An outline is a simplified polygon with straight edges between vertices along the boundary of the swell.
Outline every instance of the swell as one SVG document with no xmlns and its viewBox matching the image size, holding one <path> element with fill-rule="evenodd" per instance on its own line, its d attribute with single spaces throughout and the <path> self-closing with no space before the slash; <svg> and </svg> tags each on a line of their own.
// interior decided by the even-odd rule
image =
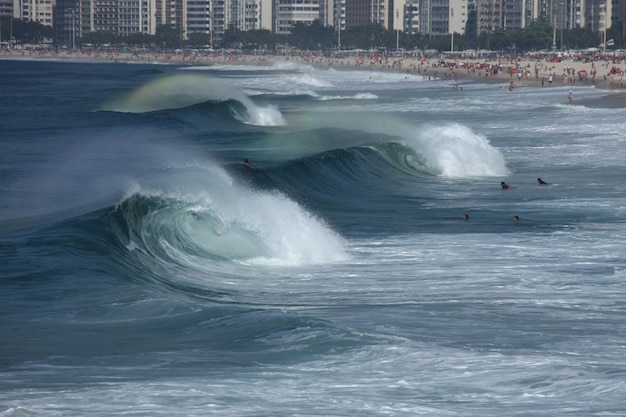
<svg viewBox="0 0 626 417">
<path fill-rule="evenodd" d="M 264 144 L 269 149 L 280 149 L 287 161 L 271 164 L 253 164 L 252 170 L 239 164 L 227 166 L 228 171 L 241 182 L 254 189 L 265 190 L 278 189 L 303 206 L 322 217 L 336 230 L 344 236 L 406 233 L 407 223 L 399 220 L 396 215 L 413 216 L 418 207 L 426 207 L 445 196 L 444 187 L 464 188 L 462 183 L 468 179 L 500 175 L 506 171 L 502 156 L 481 137 L 462 126 L 422 127 L 419 131 L 412 130 L 404 136 L 352 129 L 322 128 L 303 131 L 274 134 Z M 339 149 L 338 144 L 351 145 Z M 414 221 L 409 228 L 421 223 Z M 358 230 L 350 226 L 359 224 Z"/>
<path fill-rule="evenodd" d="M 305 104 L 315 100 L 317 94 L 312 91 L 303 91 L 301 92 L 291 92 L 282 94 L 276 93 L 265 93 L 255 94 L 253 97 L 258 100 L 263 101 L 290 102 L 301 104 Z"/>
<path fill-rule="evenodd" d="M 146 117 L 162 121 L 169 123 L 175 121 L 195 128 L 204 129 L 223 129 L 229 131 L 234 131 L 246 126 L 245 123 L 251 119 L 248 109 L 242 102 L 232 99 L 224 101 L 208 101 L 181 108 L 158 110 L 147 114 L 143 114 L 139 117 Z"/>
<path fill-rule="evenodd" d="M 276 189 L 254 189 L 244 183 L 235 181 L 220 168 L 196 166 L 173 168 L 154 173 L 137 184 L 136 189 L 129 192 L 109 214 L 109 226 L 122 250 L 118 260 L 129 267 L 136 267 L 147 281 L 172 288 L 192 288 L 196 294 L 203 293 L 211 299 L 233 302 L 233 282 L 235 294 L 242 287 L 250 284 L 249 277 L 269 268 L 304 267 L 317 264 L 330 264 L 347 259 L 344 240 L 314 211 L 305 207 Z"/>
<path fill-rule="evenodd" d="M 120 108 L 120 112 L 128 114 L 139 113 L 141 117 L 148 117 L 161 120 L 182 122 L 197 128 L 217 127 L 235 129 L 239 126 L 244 125 L 272 126 L 283 124 L 282 115 L 273 106 L 261 107 L 236 99 L 226 99 L 224 100 L 210 100 L 188 105 L 180 104 L 172 104 L 173 108 L 163 108 L 143 109 L 147 111 L 136 111 Z M 110 112 L 119 112 L 113 107 L 104 106 L 99 111 Z"/>
<path fill-rule="evenodd" d="M 388 142 L 375 145 L 332 150 L 308 157 L 287 162 L 276 168 L 266 172 L 273 184 L 278 183 L 287 191 L 297 190 L 305 198 L 316 196 L 325 201 L 337 201 L 340 206 L 341 202 L 358 200 L 364 202 L 374 195 L 384 196 L 389 194 L 389 190 L 393 183 L 407 180 L 406 176 L 425 179 L 435 177 L 438 173 L 426 165 L 421 157 L 410 148 L 394 142 Z"/>
<path fill-rule="evenodd" d="M 129 194 L 117 204 L 37 227 L 0 234 L 0 260 L 4 272 L 0 285 L 0 314 L 4 323 L 22 323 L 3 326 L 5 338 L 11 342 L 0 345 L 4 366 L 56 357 L 62 362 L 85 356 L 114 356 L 116 361 L 130 359 L 135 365 L 154 354 L 158 362 L 177 363 L 180 370 L 201 362 L 217 366 L 241 354 L 254 354 L 256 361 L 286 362 L 302 360 L 302 346 L 308 346 L 306 355 L 347 349 L 360 344 L 359 337 L 338 328 L 326 320 L 283 310 L 290 303 L 278 289 L 276 294 L 268 295 L 267 289 L 274 277 L 294 267 L 305 267 L 313 262 L 329 263 L 342 249 L 342 241 L 322 221 L 280 194 L 252 192 L 232 182 L 217 170 L 179 168 L 166 170 L 144 182 L 144 189 Z M 197 186 L 181 186 L 195 177 Z"/>
<path fill-rule="evenodd" d="M 342 226 L 336 223 L 336 210 L 354 213 L 355 204 L 360 201 L 362 211 L 372 210 L 366 203 L 372 199 L 386 200 L 390 193 L 387 187 L 397 177 L 407 175 L 389 164 L 377 148 L 360 147 L 346 150 L 336 150 L 286 162 L 275 167 L 252 168 L 239 164 L 226 166 L 226 172 L 215 166 L 186 166 L 161 170 L 142 179 L 106 216 L 106 221 L 116 242 L 116 261 L 146 285 L 153 286 L 176 297 L 197 298 L 214 303 L 233 305 L 286 305 L 282 297 L 263 297 L 256 293 L 265 273 L 278 273 L 291 269 L 345 262 L 350 257 L 344 238 L 337 231 Z"/>
<path fill-rule="evenodd" d="M 338 328 L 326 320 L 280 309 L 264 297 L 262 285 L 243 285 L 245 277 L 239 276 L 239 286 L 223 289 L 215 275 L 200 275 L 185 267 L 168 268 L 146 252 L 143 257 L 121 244 L 111 218 L 120 216 L 121 212 L 105 209 L 72 218 L 60 223 L 0 237 L 0 259 L 6 272 L 0 281 L 0 311 L 3 323 L 20 323 L 20 325 L 3 325 L 3 337 L 12 342 L 0 344 L 0 355 L 5 366 L 19 366 L 26 361 L 39 361 L 57 357 L 56 363 L 73 362 L 76 358 L 99 356 L 106 364 L 111 356 L 111 373 L 122 361 L 130 360 L 136 367 L 152 356 L 168 370 L 167 362 L 182 370 L 200 362 L 220 366 L 231 358 L 241 363 L 241 355 L 253 354 L 256 361 L 287 362 L 302 360 L 302 346 L 307 345 L 306 355 L 327 353 L 360 345 L 359 336 Z M 146 213 L 157 201 L 135 202 L 146 206 L 138 216 Z"/>
<path fill-rule="evenodd" d="M 188 73 L 159 77 L 141 85 L 130 92 L 107 100 L 100 106 L 100 110 L 113 112 L 134 113 L 146 113 L 186 108 L 204 103 L 227 103 L 226 106 L 230 108 L 233 117 L 244 123 L 262 126 L 269 126 L 282 125 L 284 121 L 279 111 L 273 107 L 260 107 L 245 94 L 238 89 L 224 82 L 205 75 Z"/>
<path fill-rule="evenodd" d="M 239 164 L 231 167 L 233 174 L 248 173 L 247 180 L 253 181 L 255 186 L 266 187 L 272 185 L 293 183 L 306 190 L 304 194 L 317 192 L 335 197 L 339 194 L 351 197 L 353 192 L 363 189 L 373 192 L 387 188 L 389 182 L 433 179 L 438 177 L 461 179 L 472 177 L 503 175 L 506 171 L 502 156 L 483 139 L 462 126 L 434 128 L 424 127 L 413 132 L 410 137 L 395 136 L 393 131 L 388 134 L 361 130 L 327 127 L 308 130 L 273 132 L 260 140 L 260 148 L 268 148 L 272 153 L 261 154 L 259 158 L 278 161 L 275 166 L 264 167 L 262 176 L 260 170 L 244 170 Z"/>
</svg>

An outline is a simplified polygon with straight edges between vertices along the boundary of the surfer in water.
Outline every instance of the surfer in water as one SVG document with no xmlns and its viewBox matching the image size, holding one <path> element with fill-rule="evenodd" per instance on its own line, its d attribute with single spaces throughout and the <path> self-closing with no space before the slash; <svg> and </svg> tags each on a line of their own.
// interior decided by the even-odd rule
<svg viewBox="0 0 626 417">
<path fill-rule="evenodd" d="M 502 189 L 511 189 L 512 187 L 505 182 L 503 180 L 500 184 Z"/>
<path fill-rule="evenodd" d="M 250 161 L 246 158 L 243 160 L 243 164 L 249 167 L 251 167 L 251 165 Z"/>
<path fill-rule="evenodd" d="M 548 185 L 548 183 L 544 181 L 540 178 L 537 178 L 537 183 L 540 185 Z"/>
</svg>

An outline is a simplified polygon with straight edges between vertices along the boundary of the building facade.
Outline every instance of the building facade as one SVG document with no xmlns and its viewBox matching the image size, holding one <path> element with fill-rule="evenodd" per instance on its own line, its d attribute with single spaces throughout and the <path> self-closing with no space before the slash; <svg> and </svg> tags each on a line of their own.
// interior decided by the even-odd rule
<svg viewBox="0 0 626 417">
<path fill-rule="evenodd" d="M 298 23 L 310 24 L 320 20 L 320 14 L 322 10 L 319 0 L 274 0 L 274 7 L 273 32 L 277 34 L 289 34 L 292 26 Z"/>
<path fill-rule="evenodd" d="M 585 12 L 584 27 L 597 34 L 604 33 L 610 27 L 611 19 L 611 5 L 610 0 L 604 0 L 602 1 L 588 1 L 585 5 Z"/>
<path fill-rule="evenodd" d="M 341 31 L 353 27 L 376 23 L 388 30 L 401 31 L 412 34 L 419 33 L 431 37 L 470 33 L 476 36 L 498 30 L 518 31 L 539 17 L 544 17 L 557 29 L 587 28 L 597 34 L 603 34 L 613 24 L 622 24 L 621 31 L 626 30 L 626 0 L 0 0 L 0 14 L 37 22 L 54 27 L 59 40 L 71 46 L 75 39 L 89 32 L 103 32 L 123 36 L 137 34 L 155 34 L 158 25 L 167 25 L 179 31 L 181 40 L 197 34 L 211 46 L 231 27 L 243 31 L 265 29 L 277 34 L 288 34 L 296 23 L 311 24 L 315 22 L 335 28 L 340 46 Z"/>
<path fill-rule="evenodd" d="M 430 37 L 445 36 L 449 34 L 465 34 L 469 13 L 467 0 L 419 0 L 419 3 L 412 5 L 412 9 L 416 9 L 418 14 L 418 20 L 411 16 L 410 21 L 413 26 L 417 22 L 418 30 L 416 31 Z"/>
<path fill-rule="evenodd" d="M 56 4 L 56 0 L 15 0 L 13 4 L 13 17 L 18 19 L 37 22 L 46 26 L 53 27 L 53 10 Z"/>
<path fill-rule="evenodd" d="M 14 9 L 13 4 L 13 0 L 0 0 L 0 17 L 13 17 L 13 11 Z"/>
</svg>

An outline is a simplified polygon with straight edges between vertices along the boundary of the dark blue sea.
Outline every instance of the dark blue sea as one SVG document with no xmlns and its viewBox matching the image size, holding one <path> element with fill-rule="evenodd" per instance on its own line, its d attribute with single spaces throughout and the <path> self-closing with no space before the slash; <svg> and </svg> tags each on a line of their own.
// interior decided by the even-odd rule
<svg viewBox="0 0 626 417">
<path fill-rule="evenodd" d="M 522 85 L 511 93 L 507 83 L 462 81 L 458 90 L 447 80 L 429 81 L 419 74 L 323 69 L 298 64 L 197 66 L 0 59 L 0 416 L 120 416 L 347 417 L 390 416 L 469 417 L 626 416 L 626 108 L 602 106 L 610 92 L 584 85 L 543 88 Z M 568 105 L 568 90 L 573 89 L 575 105 Z"/>
</svg>

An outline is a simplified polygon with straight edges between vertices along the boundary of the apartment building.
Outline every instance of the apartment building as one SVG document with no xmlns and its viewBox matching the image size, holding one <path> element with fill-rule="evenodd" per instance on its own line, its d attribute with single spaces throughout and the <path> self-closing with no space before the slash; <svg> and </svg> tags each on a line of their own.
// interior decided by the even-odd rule
<svg viewBox="0 0 626 417">
<path fill-rule="evenodd" d="M 297 23 L 311 24 L 315 21 L 319 21 L 321 9 L 319 0 L 274 0 L 274 13 L 273 32 L 277 34 L 289 34 L 292 26 Z"/>
<path fill-rule="evenodd" d="M 588 1 L 585 5 L 585 14 L 584 27 L 595 33 L 604 33 L 609 28 L 611 23 L 612 9 L 610 0 L 604 0 L 602 1 Z"/>
<path fill-rule="evenodd" d="M 558 29 L 587 28 L 596 33 L 604 33 L 612 23 L 626 21 L 625 0 L 0 0 L 0 14 L 12 13 L 15 17 L 57 27 L 66 43 L 89 32 L 105 32 L 123 36 L 139 33 L 154 34 L 158 25 L 167 25 L 179 29 L 182 40 L 193 34 L 206 35 L 206 44 L 214 44 L 230 26 L 242 31 L 266 29 L 278 34 L 288 34 L 295 23 L 310 24 L 317 21 L 322 25 L 335 27 L 340 41 L 340 32 L 346 28 L 375 23 L 387 29 L 420 34 L 432 37 L 445 36 L 452 33 L 463 34 L 468 30 L 478 35 L 499 30 L 515 31 L 523 28 L 539 17 L 544 17 Z M 471 20 L 472 28 L 467 27 Z"/>
<path fill-rule="evenodd" d="M 13 17 L 19 19 L 38 22 L 46 26 L 53 27 L 53 9 L 56 4 L 56 0 L 15 0 L 13 3 Z"/>
<path fill-rule="evenodd" d="M 409 34 L 415 34 L 420 32 L 419 20 L 420 12 L 420 0 L 407 0 L 403 5 L 403 21 L 402 25 L 403 31 Z"/>
<path fill-rule="evenodd" d="M 467 0 L 420 0 L 417 7 L 419 16 L 418 23 L 419 32 L 430 37 L 442 36 L 454 33 L 464 34 L 469 16 Z"/>
<path fill-rule="evenodd" d="M 13 17 L 13 0 L 0 0 L 0 17 Z"/>
</svg>

